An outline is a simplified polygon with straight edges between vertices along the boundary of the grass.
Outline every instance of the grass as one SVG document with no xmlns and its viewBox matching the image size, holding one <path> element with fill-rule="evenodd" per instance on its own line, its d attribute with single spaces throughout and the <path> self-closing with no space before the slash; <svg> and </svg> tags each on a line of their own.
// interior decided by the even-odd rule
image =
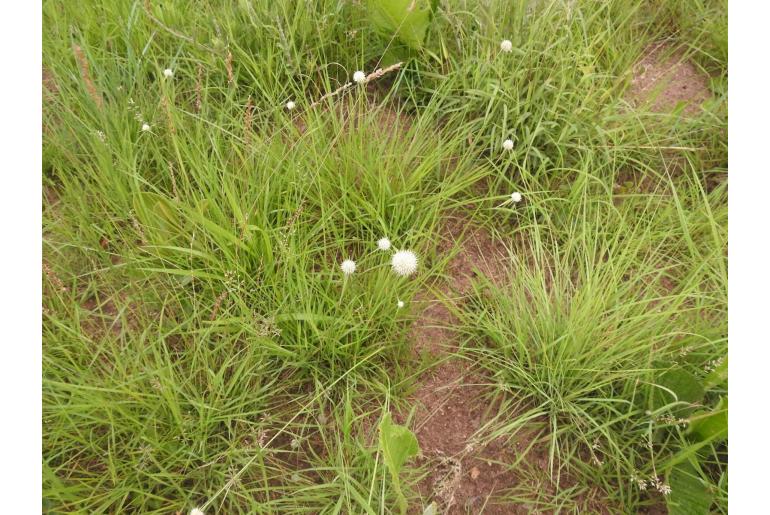
<svg viewBox="0 0 770 515">
<path fill-rule="evenodd" d="M 682 365 L 698 378 L 727 353 L 727 184 L 727 100 L 726 1 L 664 1 L 665 9 L 629 0 L 559 2 L 440 2 L 423 50 L 393 73 L 309 107 L 313 102 L 350 79 L 354 70 L 372 71 L 393 41 L 374 32 L 366 17 L 365 2 L 73 2 L 44 1 L 44 126 L 43 507 L 46 512 L 187 512 L 196 505 L 216 513 L 385 513 L 396 509 L 395 491 L 376 444 L 376 422 L 394 406 L 406 407 L 429 360 L 414 360 L 409 339 L 417 299 L 446 277 L 448 257 L 439 250 L 447 217 L 460 212 L 508 248 L 505 281 L 478 278 L 470 295 L 453 304 L 462 341 L 451 357 L 471 361 L 484 371 L 499 407 L 484 427 L 483 438 L 510 441 L 525 433 L 538 435 L 531 446 L 547 449 L 548 471 L 531 468 L 531 453 L 522 450 L 515 467 L 525 479 L 495 499 L 549 511 L 597 510 L 632 512 L 667 501 L 630 481 L 631 475 L 667 479 L 681 455 L 694 456 L 692 439 L 661 417 L 691 415 L 678 401 L 657 402 L 661 372 Z M 712 97 L 693 118 L 631 106 L 626 95 L 635 63 L 650 44 L 661 41 L 680 48 L 711 76 Z M 714 511 L 727 512 L 726 446 L 713 440 L 700 448 L 697 475 L 712 486 Z M 389 255 L 374 244 L 383 235 L 420 256 L 419 274 L 405 280 L 389 271 Z M 411 461 L 401 483 L 415 510 L 428 503 L 417 488 L 425 467 Z M 713 407 L 728 389 L 719 383 L 698 404 Z M 355 258 L 359 271 L 344 278 L 338 264 Z M 511 38 L 515 52 L 500 54 L 499 41 Z M 512 190 L 524 193 L 522 204 L 506 202 Z M 500 144 L 510 136 L 515 150 L 503 154 Z"/>
</svg>

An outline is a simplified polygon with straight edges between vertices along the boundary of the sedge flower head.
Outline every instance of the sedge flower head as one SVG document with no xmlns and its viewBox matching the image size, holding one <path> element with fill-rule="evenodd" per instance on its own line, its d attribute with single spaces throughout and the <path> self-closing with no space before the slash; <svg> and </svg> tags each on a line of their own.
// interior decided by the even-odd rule
<svg viewBox="0 0 770 515">
<path fill-rule="evenodd" d="M 510 139 L 506 139 L 503 143 L 503 148 L 508 151 L 512 150 L 514 145 L 513 141 Z"/>
<path fill-rule="evenodd" d="M 146 123 L 144 123 L 141 128 L 141 129 L 143 132 L 147 132 L 150 131 L 150 125 Z"/>
<path fill-rule="evenodd" d="M 190 515 L 205 515 L 203 511 L 199 508 L 195 507 L 197 508 L 193 508 L 190 512 Z"/>
<path fill-rule="evenodd" d="M 342 262 L 340 266 L 342 271 L 345 275 L 350 275 L 354 273 L 356 269 L 356 265 L 355 261 L 348 259 Z"/>
<path fill-rule="evenodd" d="M 363 83 L 365 81 L 366 77 L 365 73 L 362 71 L 356 71 L 353 75 L 353 81 L 359 84 Z"/>
<path fill-rule="evenodd" d="M 391 265 L 394 272 L 399 275 L 404 277 L 409 276 L 416 272 L 418 263 L 418 258 L 412 251 L 406 250 L 401 250 L 394 254 L 391 261 Z"/>
<path fill-rule="evenodd" d="M 377 245 L 380 250 L 386 251 L 390 249 L 391 245 L 391 243 L 389 239 L 385 237 L 383 237 L 377 241 Z"/>
<path fill-rule="evenodd" d="M 521 193 L 519 192 L 515 192 L 511 193 L 511 198 L 512 202 L 517 203 L 521 201 L 522 199 L 523 198 Z"/>
<path fill-rule="evenodd" d="M 501 42 L 500 47 L 503 52 L 511 52 L 513 47 L 511 41 L 506 39 Z"/>
<path fill-rule="evenodd" d="M 288 101 L 285 106 L 287 110 L 292 110 L 296 107 L 296 103 L 293 101 Z"/>
<path fill-rule="evenodd" d="M 398 300 L 397 303 L 397 307 L 400 309 L 404 307 L 405 305 L 404 301 L 400 300 Z"/>
<path fill-rule="evenodd" d="M 163 75 L 167 78 L 169 78 L 173 77 L 173 71 L 169 68 L 168 68 L 163 71 Z"/>
</svg>

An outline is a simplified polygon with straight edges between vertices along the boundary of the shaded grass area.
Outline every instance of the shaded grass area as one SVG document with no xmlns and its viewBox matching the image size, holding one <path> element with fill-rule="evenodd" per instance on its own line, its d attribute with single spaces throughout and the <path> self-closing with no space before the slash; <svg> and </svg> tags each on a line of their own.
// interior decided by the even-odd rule
<svg viewBox="0 0 770 515">
<path fill-rule="evenodd" d="M 115 2 L 78 4 L 44 1 L 44 129 L 43 506 L 48 512 L 185 512 L 197 505 L 220 513 L 390 512 L 396 504 L 393 487 L 374 443 L 376 422 L 395 403 L 404 403 L 425 365 L 410 354 L 411 301 L 444 276 L 447 256 L 438 249 L 446 216 L 460 210 L 511 248 L 504 286 L 481 277 L 457 308 L 464 345 L 456 352 L 487 371 L 501 407 L 483 431 L 486 438 L 512 439 L 520 430 L 536 431 L 547 451 L 548 467 L 504 491 L 497 503 L 551 510 L 603 505 L 628 513 L 665 501 L 628 480 L 633 474 L 666 477 L 672 457 L 690 444 L 678 430 L 657 420 L 677 407 L 659 408 L 653 400 L 658 372 L 680 361 L 699 375 L 726 354 L 727 141 L 726 36 L 722 2 L 682 1 L 663 12 L 630 0 L 561 2 L 440 2 L 424 51 L 396 72 L 309 109 L 310 103 L 349 80 L 354 70 L 372 71 L 391 42 L 371 29 L 363 4 L 351 2 Z M 683 45 L 712 76 L 713 96 L 694 117 L 634 109 L 624 97 L 634 65 L 649 44 L 663 40 Z M 420 256 L 418 275 L 399 279 L 375 243 L 382 236 Z M 726 456 L 716 443 L 701 474 L 718 491 L 712 508 L 726 512 Z M 414 488 L 426 471 L 413 465 L 402 482 L 416 509 L 423 507 Z M 338 264 L 348 258 L 357 260 L 357 273 L 345 278 Z M 512 39 L 514 53 L 500 53 L 499 40 Z M 528 453 L 515 466 L 527 478 Z M 523 203 L 509 203 L 512 191 L 523 192 Z M 726 384 L 702 401 L 713 405 Z M 516 142 L 512 152 L 500 150 L 507 137 Z"/>
</svg>

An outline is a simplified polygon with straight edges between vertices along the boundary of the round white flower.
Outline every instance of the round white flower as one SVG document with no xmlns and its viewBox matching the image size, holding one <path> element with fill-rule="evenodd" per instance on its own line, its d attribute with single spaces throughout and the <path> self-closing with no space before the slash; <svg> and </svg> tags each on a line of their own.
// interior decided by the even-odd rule
<svg viewBox="0 0 770 515">
<path fill-rule="evenodd" d="M 205 515 L 203 511 L 199 508 L 195 507 L 197 508 L 193 508 L 190 512 L 190 515 Z"/>
<path fill-rule="evenodd" d="M 342 272 L 346 275 L 350 275 L 354 273 L 356 269 L 356 263 L 352 260 L 347 259 L 342 262 L 341 265 Z"/>
<path fill-rule="evenodd" d="M 397 306 L 399 309 L 404 307 L 405 305 L 405 303 L 403 301 L 399 300 L 398 299 Z"/>
<path fill-rule="evenodd" d="M 363 83 L 365 81 L 366 77 L 365 73 L 362 71 L 356 71 L 353 75 L 353 81 L 359 84 Z"/>
<path fill-rule="evenodd" d="M 511 41 L 506 39 L 501 42 L 500 47 L 503 52 L 511 52 L 513 47 Z"/>
<path fill-rule="evenodd" d="M 145 132 L 150 131 L 150 125 L 146 123 L 144 123 L 141 128 L 141 130 Z"/>
<path fill-rule="evenodd" d="M 395 253 L 392 258 L 391 263 L 394 272 L 405 277 L 413 274 L 417 270 L 418 260 L 416 255 L 412 251 L 402 250 Z"/>
<path fill-rule="evenodd" d="M 508 151 L 512 150 L 514 145 L 513 140 L 509 139 L 506 139 L 503 143 L 503 148 Z"/>
<path fill-rule="evenodd" d="M 296 107 L 296 103 L 293 101 L 288 101 L 286 104 L 286 109 L 288 110 L 292 110 Z"/>
<path fill-rule="evenodd" d="M 385 237 L 383 237 L 377 241 L 377 245 L 379 249 L 383 251 L 387 251 L 391 247 L 391 243 L 389 239 Z"/>
<path fill-rule="evenodd" d="M 168 68 L 163 71 L 163 75 L 167 78 L 169 78 L 173 77 L 173 71 L 169 68 Z"/>
<path fill-rule="evenodd" d="M 519 192 L 514 192 L 512 193 L 511 194 L 511 200 L 515 203 L 517 203 L 521 201 L 522 199 L 522 194 Z"/>
</svg>

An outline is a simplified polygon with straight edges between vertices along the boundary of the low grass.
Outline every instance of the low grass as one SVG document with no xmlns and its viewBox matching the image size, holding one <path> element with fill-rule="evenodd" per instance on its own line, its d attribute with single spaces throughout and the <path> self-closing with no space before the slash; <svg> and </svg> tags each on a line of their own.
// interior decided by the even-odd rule
<svg viewBox="0 0 770 515">
<path fill-rule="evenodd" d="M 660 493 L 639 489 L 630 476 L 666 479 L 682 453 L 695 453 L 686 434 L 661 418 L 682 415 L 682 402 L 656 402 L 660 372 L 682 365 L 698 378 L 727 355 L 727 142 L 725 1 L 668 1 L 666 11 L 632 0 L 555 2 L 440 2 L 423 50 L 384 77 L 310 105 L 349 80 L 354 70 L 372 71 L 393 41 L 373 31 L 363 2 L 73 2 L 44 1 L 43 204 L 43 509 L 47 512 L 187 512 L 196 505 L 217 513 L 385 513 L 397 509 L 395 491 L 376 444 L 377 421 L 394 405 L 404 405 L 426 363 L 413 357 L 408 330 L 419 313 L 412 302 L 446 274 L 447 255 L 439 251 L 447 216 L 460 212 L 510 249 L 504 282 L 479 277 L 468 297 L 452 305 L 463 341 L 453 357 L 474 361 L 490 379 L 500 410 L 484 425 L 483 438 L 508 440 L 533 432 L 548 455 L 548 470 L 501 491 L 496 501 L 548 511 L 599 510 L 630 512 L 666 502 Z M 681 45 L 712 78 L 713 96 L 693 118 L 634 107 L 624 96 L 635 63 L 651 43 Z M 712 510 L 727 512 L 726 446 L 709 441 L 698 474 L 714 491 Z M 421 258 L 417 275 L 401 279 L 389 269 L 390 255 L 375 246 L 383 235 Z M 423 509 L 416 487 L 427 472 L 412 461 L 401 482 L 415 510 Z M 713 406 L 727 388 L 720 383 L 699 404 Z M 338 264 L 356 259 L 357 273 L 344 277 Z M 529 478 L 528 452 L 514 466 Z M 513 40 L 514 53 L 499 52 L 502 38 Z M 515 141 L 513 152 L 500 150 L 506 137 Z M 523 193 L 522 203 L 509 202 L 513 190 Z"/>
</svg>

